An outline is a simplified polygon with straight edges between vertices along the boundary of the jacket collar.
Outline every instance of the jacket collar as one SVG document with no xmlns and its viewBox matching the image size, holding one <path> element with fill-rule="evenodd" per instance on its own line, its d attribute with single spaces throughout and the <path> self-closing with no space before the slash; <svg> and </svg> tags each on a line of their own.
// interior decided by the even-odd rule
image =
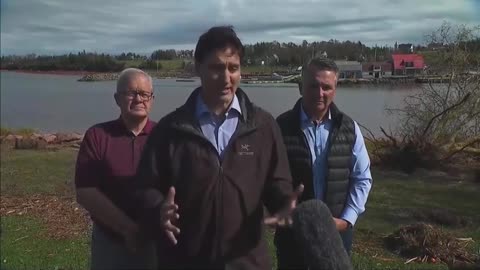
<svg viewBox="0 0 480 270">
<path fill-rule="evenodd" d="M 177 115 L 176 119 L 172 122 L 172 127 L 176 129 L 203 136 L 203 134 L 196 118 L 196 113 L 197 99 L 200 92 L 202 88 L 198 86 L 191 94 L 187 99 L 184 105 L 177 109 Z M 236 94 L 241 110 L 241 114 L 239 118 L 239 126 L 236 133 L 242 133 L 256 128 L 257 124 L 255 120 L 255 107 L 246 94 L 241 88 L 237 88 Z"/>
<path fill-rule="evenodd" d="M 211 113 L 200 94 L 198 94 L 196 99 L 197 99 L 195 111 L 195 115 L 197 119 L 200 119 L 203 115 L 207 114 L 210 115 Z M 238 113 L 238 115 L 242 115 L 242 112 L 239 101 L 236 94 L 235 94 L 232 102 L 227 110 L 227 113 L 234 111 Z"/>
</svg>

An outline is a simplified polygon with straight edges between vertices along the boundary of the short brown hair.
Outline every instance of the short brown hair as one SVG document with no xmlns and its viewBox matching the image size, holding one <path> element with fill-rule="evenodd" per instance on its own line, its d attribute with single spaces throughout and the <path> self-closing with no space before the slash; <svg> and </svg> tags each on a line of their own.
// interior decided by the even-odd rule
<svg viewBox="0 0 480 270">
<path fill-rule="evenodd" d="M 313 66 L 318 69 L 321 70 L 334 71 L 332 72 L 338 73 L 339 71 L 338 67 L 334 61 L 325 57 L 315 57 L 311 59 L 302 67 L 302 76 L 308 67 Z"/>
</svg>

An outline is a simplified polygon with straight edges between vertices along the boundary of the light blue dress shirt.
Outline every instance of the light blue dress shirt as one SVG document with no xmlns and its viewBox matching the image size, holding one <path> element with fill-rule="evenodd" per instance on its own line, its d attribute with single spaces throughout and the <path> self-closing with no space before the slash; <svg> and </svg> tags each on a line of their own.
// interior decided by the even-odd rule
<svg viewBox="0 0 480 270">
<path fill-rule="evenodd" d="M 346 206 L 340 218 L 345 220 L 354 225 L 359 215 L 365 211 L 365 206 L 372 184 L 372 179 L 370 169 L 370 161 L 361 131 L 357 123 L 354 122 L 356 138 L 352 153 L 351 175 L 350 176 L 352 183 L 348 197 Z M 313 179 L 314 194 L 317 199 L 323 200 L 326 183 L 325 179 L 327 171 L 327 141 L 332 125 L 331 115 L 329 110 L 328 118 L 317 124 L 314 123 L 306 114 L 302 105 L 301 110 L 301 128 L 306 137 L 311 154 L 312 159 Z"/>
<path fill-rule="evenodd" d="M 225 149 L 228 145 L 231 138 L 237 127 L 238 121 L 241 114 L 241 108 L 237 96 L 235 95 L 231 105 L 223 116 L 218 116 L 213 113 L 211 113 L 200 95 L 198 95 L 196 106 L 196 117 L 199 122 L 202 132 L 206 138 L 210 141 L 217 151 L 221 159 L 223 159 Z"/>
</svg>

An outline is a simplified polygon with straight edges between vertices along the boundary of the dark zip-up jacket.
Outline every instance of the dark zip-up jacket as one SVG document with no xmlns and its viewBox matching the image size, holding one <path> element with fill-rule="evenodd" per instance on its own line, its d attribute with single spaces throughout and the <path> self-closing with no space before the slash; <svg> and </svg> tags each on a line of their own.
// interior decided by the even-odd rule
<svg viewBox="0 0 480 270">
<path fill-rule="evenodd" d="M 138 182 L 141 186 L 137 194 L 140 199 L 143 222 L 152 233 L 157 233 L 159 237 L 159 265 L 161 269 L 175 268 L 180 269 L 271 269 L 268 249 L 264 237 L 263 206 L 273 213 L 287 205 L 292 191 L 292 185 L 287 155 L 279 127 L 273 117 L 268 113 L 250 102 L 246 94 L 239 88 L 236 93 L 242 112 L 237 128 L 225 150 L 224 158 L 220 159 L 217 150 L 203 134 L 195 116 L 196 97 L 202 89 L 198 88 L 194 91 L 183 106 L 160 120 L 147 141 L 138 171 Z M 178 243 L 174 247 L 165 237 L 160 225 L 160 205 L 170 186 L 174 186 L 176 190 L 175 202 L 179 207 L 180 218 L 177 224 L 181 231 L 177 237 Z"/>
</svg>

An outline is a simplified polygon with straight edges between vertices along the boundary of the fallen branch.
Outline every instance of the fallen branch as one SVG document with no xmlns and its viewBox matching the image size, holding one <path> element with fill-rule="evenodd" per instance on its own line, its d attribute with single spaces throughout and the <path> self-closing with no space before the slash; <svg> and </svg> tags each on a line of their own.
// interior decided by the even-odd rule
<svg viewBox="0 0 480 270">
<path fill-rule="evenodd" d="M 418 259 L 419 259 L 419 257 L 416 257 L 412 258 L 406 261 L 404 264 L 408 264 Z"/>
<path fill-rule="evenodd" d="M 474 242 L 473 238 L 469 237 L 470 238 L 455 238 L 460 241 L 465 241 Z"/>
<path fill-rule="evenodd" d="M 480 149 L 471 147 L 467 147 L 462 150 L 460 151 L 462 152 L 472 154 L 480 154 Z M 455 148 L 455 150 L 459 150 L 459 148 Z"/>
<path fill-rule="evenodd" d="M 462 146 L 460 146 L 454 147 L 454 151 L 448 154 L 446 157 L 442 158 L 443 161 L 448 160 L 458 153 L 465 151 L 465 152 L 474 153 L 479 153 L 480 155 L 480 149 L 472 148 L 468 147 L 479 142 L 480 142 L 480 136 L 478 137 L 472 138 L 472 139 L 468 141 Z"/>
<path fill-rule="evenodd" d="M 19 238 L 18 238 L 13 241 L 12 243 L 14 243 L 27 238 L 30 236 L 24 236 Z"/>
<path fill-rule="evenodd" d="M 421 137 L 423 138 L 430 128 L 433 123 L 434 120 L 450 111 L 459 106 L 468 100 L 468 99 L 471 95 L 471 93 L 467 93 L 463 99 L 459 102 L 458 103 L 453 105 L 439 113 L 431 118 L 428 123 L 426 127 L 423 132 Z"/>
</svg>

